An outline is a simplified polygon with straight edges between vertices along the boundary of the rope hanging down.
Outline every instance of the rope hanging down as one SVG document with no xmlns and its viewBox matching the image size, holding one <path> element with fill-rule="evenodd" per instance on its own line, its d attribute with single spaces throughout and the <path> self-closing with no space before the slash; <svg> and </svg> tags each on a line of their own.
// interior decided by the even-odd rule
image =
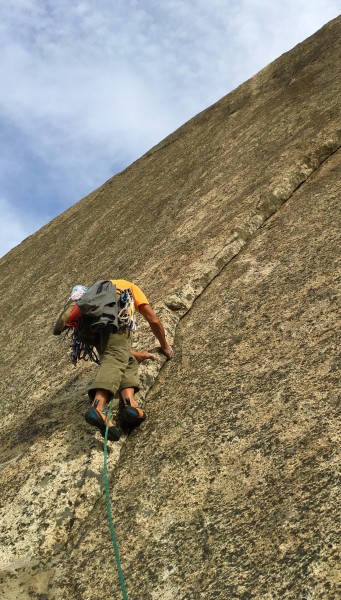
<svg viewBox="0 0 341 600">
<path fill-rule="evenodd" d="M 107 510 L 107 514 L 115 558 L 119 580 L 120 585 L 122 593 L 123 600 L 129 600 L 126 589 L 124 577 L 121 565 L 118 546 L 116 537 L 114 527 L 111 510 L 108 475 L 107 462 L 107 454 L 108 432 L 109 424 L 112 410 L 113 406 L 113 398 L 109 404 L 109 410 L 108 410 L 106 427 L 104 441 L 104 483 L 106 503 Z"/>
</svg>

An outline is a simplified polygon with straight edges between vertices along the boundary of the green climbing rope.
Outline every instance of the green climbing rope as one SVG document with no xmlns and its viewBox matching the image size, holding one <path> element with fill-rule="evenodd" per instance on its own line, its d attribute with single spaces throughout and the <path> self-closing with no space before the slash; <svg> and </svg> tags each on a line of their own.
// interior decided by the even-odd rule
<svg viewBox="0 0 341 600">
<path fill-rule="evenodd" d="M 107 510 L 107 514 L 111 536 L 113 546 L 119 581 L 122 593 L 123 600 L 128 600 L 124 577 L 121 565 L 118 546 L 116 537 L 114 527 L 111 510 L 108 475 L 107 460 L 107 454 L 108 432 L 109 425 L 113 404 L 113 398 L 110 402 L 107 416 L 107 420 L 104 441 L 104 483 L 106 503 Z"/>
</svg>

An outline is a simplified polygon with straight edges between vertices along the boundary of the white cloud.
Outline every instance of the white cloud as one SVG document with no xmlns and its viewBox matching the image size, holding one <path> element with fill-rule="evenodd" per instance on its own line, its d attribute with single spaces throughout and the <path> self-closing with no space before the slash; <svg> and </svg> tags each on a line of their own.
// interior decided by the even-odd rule
<svg viewBox="0 0 341 600">
<path fill-rule="evenodd" d="M 125 153 L 133 153 L 143 138 L 154 142 L 159 134 L 163 135 L 178 124 L 227 92 L 279 54 L 307 35 L 321 24 L 321 8 L 327 19 L 335 14 L 337 1 L 310 2 L 308 8 L 303 0 L 285 0 L 279 4 L 267 0 L 243 0 L 233 5 L 223 0 L 194 0 L 190 1 L 170 0 L 166 2 L 128 0 L 112 2 L 108 0 L 73 2 L 61 0 L 57 3 L 40 0 L 22 0 L 2 9 L 2 36 L 5 41 L 0 69 L 1 81 L 5 82 L 0 99 L 1 113 L 17 123 L 27 132 L 35 132 L 38 123 L 42 124 L 37 146 L 45 154 L 51 151 L 50 138 L 61 144 L 58 135 L 69 144 L 89 142 L 95 144 L 104 140 L 108 153 L 119 147 Z M 44 142 L 44 124 L 47 130 Z"/>
<path fill-rule="evenodd" d="M 138 157 L 185 121 L 221 97 L 285 51 L 315 31 L 339 12 L 339 0 L 283 0 L 279 3 L 271 0 L 240 0 L 232 3 L 225 0 L 143 0 L 72 0 L 17 0 L 0 6 L 0 78 L 2 85 L 0 100 L 0 124 L 4 124 L 5 146 L 21 146 L 25 148 L 12 162 L 0 165 L 0 193 L 2 188 L 14 207 L 19 200 L 15 184 L 10 191 L 11 181 L 16 170 L 30 171 L 30 184 L 40 190 L 42 179 L 51 183 L 51 193 L 37 193 L 47 215 L 55 204 L 57 213 Z M 31 219 L 38 208 L 33 202 L 28 209 Z"/>
<path fill-rule="evenodd" d="M 26 215 L 20 215 L 19 213 L 10 203 L 6 198 L 0 197 L 1 230 L 0 241 L 0 257 L 6 253 L 12 248 L 17 245 L 36 230 L 36 222 L 27 222 L 27 218 Z M 40 223 L 41 226 L 44 223 Z"/>
</svg>

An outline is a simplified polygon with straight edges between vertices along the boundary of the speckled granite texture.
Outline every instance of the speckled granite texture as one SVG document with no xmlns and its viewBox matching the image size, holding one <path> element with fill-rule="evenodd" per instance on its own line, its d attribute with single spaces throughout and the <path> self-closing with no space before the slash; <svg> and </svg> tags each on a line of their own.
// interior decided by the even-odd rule
<svg viewBox="0 0 341 600">
<path fill-rule="evenodd" d="M 109 460 L 114 520 L 130 600 L 331 600 L 339 598 L 339 545 L 338 434 L 340 286 L 340 65 L 341 19 L 336 19 L 210 108 L 201 113 L 128 168 L 17 247 L 0 261 L 1 314 L 7 326 L 0 331 L 2 505 L 0 593 L 3 600 L 97 600 L 120 597 L 103 496 L 103 439 L 82 420 L 87 405 L 85 389 L 96 367 L 86 364 L 74 369 L 68 361 L 67 342 L 51 337 L 51 325 L 73 282 L 90 283 L 100 277 L 126 277 L 141 285 L 165 323 L 175 349 L 175 359 L 165 364 L 163 359 L 141 368 L 143 387 L 141 396 L 149 417 L 137 432 L 110 447 Z M 135 345 L 152 348 L 155 343 L 142 322 Z"/>
</svg>

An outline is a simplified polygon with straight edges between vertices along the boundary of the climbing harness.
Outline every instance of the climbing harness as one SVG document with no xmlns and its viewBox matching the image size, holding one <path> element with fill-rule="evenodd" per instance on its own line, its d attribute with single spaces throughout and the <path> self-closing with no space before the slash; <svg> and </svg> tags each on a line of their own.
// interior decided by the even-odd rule
<svg viewBox="0 0 341 600">
<path fill-rule="evenodd" d="M 107 460 L 107 454 L 108 432 L 110 419 L 112 411 L 113 403 L 113 399 L 110 400 L 109 407 L 107 417 L 106 427 L 104 439 L 104 484 L 107 514 L 113 547 L 116 564 L 122 595 L 123 600 L 129 600 L 126 589 L 125 582 L 120 560 L 119 552 L 114 526 L 111 510 L 110 499 L 108 475 Z"/>
</svg>

